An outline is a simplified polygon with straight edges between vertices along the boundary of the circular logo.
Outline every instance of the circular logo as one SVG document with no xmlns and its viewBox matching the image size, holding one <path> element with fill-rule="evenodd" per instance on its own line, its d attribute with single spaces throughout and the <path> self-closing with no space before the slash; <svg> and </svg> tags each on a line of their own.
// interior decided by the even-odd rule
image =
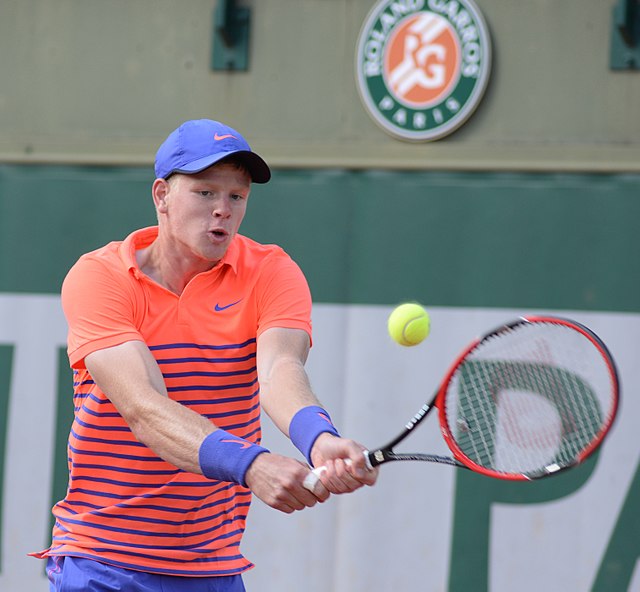
<svg viewBox="0 0 640 592">
<path fill-rule="evenodd" d="M 488 29 L 480 12 L 471 0 L 380 0 L 371 10 L 360 33 L 357 49 L 356 64 L 358 88 L 365 107 L 374 120 L 388 133 L 401 139 L 415 141 L 429 141 L 441 138 L 451 133 L 466 121 L 476 108 L 483 96 L 490 73 L 491 51 Z"/>
</svg>

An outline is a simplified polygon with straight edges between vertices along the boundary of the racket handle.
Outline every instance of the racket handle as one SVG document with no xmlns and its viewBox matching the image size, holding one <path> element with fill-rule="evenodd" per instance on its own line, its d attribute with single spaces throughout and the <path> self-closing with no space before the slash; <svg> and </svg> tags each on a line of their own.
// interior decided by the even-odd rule
<svg viewBox="0 0 640 592">
<path fill-rule="evenodd" d="M 317 485 L 320 481 L 320 475 L 327 470 L 325 466 L 322 466 L 315 468 L 308 473 L 303 482 L 303 485 L 305 488 L 313 493 Z M 365 460 L 367 468 L 371 470 L 373 467 L 369 459 L 369 452 L 365 450 L 363 453 Z M 349 465 L 353 463 L 349 458 L 345 459 L 345 464 Z"/>
</svg>

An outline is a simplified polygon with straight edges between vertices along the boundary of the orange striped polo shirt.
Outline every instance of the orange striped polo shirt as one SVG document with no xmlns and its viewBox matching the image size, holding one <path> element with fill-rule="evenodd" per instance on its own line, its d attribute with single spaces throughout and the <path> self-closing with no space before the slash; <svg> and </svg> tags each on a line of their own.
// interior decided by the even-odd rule
<svg viewBox="0 0 640 592">
<path fill-rule="evenodd" d="M 165 289 L 141 272 L 136 262 L 135 251 L 151 244 L 157 236 L 156 226 L 134 232 L 122 242 L 115 242 L 80 258 L 63 283 L 62 302 L 69 326 L 68 351 L 74 374 L 75 415 L 68 442 L 69 484 L 67 496 L 54 507 L 55 522 L 52 547 L 38 556 L 69 555 L 93 558 L 126 568 L 173 575 L 204 576 L 238 574 L 253 566 L 239 551 L 251 498 L 248 488 L 181 471 L 136 440 L 126 423 L 86 370 L 83 360 L 88 353 L 132 340 L 144 340 L 160 366 L 170 397 L 203 415 L 223 429 L 258 444 L 261 439 L 259 391 L 256 364 L 256 337 L 270 327 L 300 328 L 311 334 L 311 296 L 302 271 L 280 247 L 260 244 L 237 234 L 222 261 L 216 267 L 193 278 L 180 296 Z"/>
</svg>

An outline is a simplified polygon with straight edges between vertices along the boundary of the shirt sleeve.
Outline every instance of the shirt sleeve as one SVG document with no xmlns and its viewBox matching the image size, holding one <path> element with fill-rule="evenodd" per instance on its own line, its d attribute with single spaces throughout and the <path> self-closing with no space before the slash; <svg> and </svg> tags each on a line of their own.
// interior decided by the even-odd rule
<svg viewBox="0 0 640 592">
<path fill-rule="evenodd" d="M 84 369 L 84 358 L 92 352 L 134 340 L 144 340 L 136 326 L 137 303 L 134 290 L 125 270 L 119 273 L 109 267 L 108 262 L 91 255 L 84 255 L 70 270 L 63 283 L 61 295 L 62 306 L 68 325 L 68 353 L 71 366 L 77 369 Z"/>
<path fill-rule="evenodd" d="M 311 314 L 312 308 L 312 300 L 310 290 L 306 279 L 300 267 L 283 251 L 278 251 L 264 263 L 261 269 L 260 279 L 258 283 L 258 336 L 267 329 L 275 327 L 300 329 L 312 336 Z"/>
</svg>

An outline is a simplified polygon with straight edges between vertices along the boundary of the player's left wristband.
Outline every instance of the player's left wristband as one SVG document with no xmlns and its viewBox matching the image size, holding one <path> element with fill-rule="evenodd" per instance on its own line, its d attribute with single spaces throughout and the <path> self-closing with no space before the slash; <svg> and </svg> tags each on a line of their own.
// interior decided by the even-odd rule
<svg viewBox="0 0 640 592">
<path fill-rule="evenodd" d="M 199 462 L 203 475 L 210 479 L 237 483 L 246 487 L 245 474 L 257 456 L 269 450 L 230 433 L 222 429 L 218 429 L 205 438 L 199 449 Z"/>
<path fill-rule="evenodd" d="M 308 406 L 299 410 L 292 419 L 289 426 L 289 436 L 292 442 L 296 447 L 306 458 L 310 466 L 314 466 L 311 460 L 311 451 L 316 440 L 322 433 L 329 433 L 339 437 L 339 434 L 326 410 L 318 406 Z"/>
</svg>

